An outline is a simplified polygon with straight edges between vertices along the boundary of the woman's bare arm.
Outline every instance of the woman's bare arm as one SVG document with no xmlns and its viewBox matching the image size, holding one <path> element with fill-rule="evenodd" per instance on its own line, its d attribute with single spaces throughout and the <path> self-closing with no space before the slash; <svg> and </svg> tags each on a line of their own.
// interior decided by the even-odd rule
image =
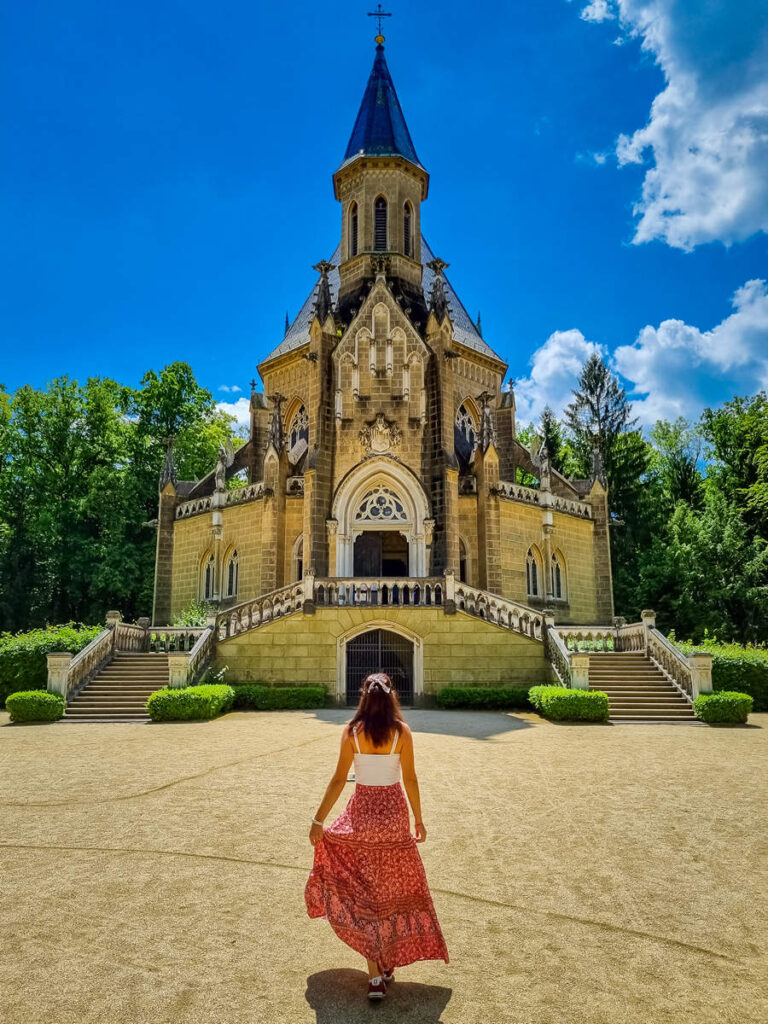
<svg viewBox="0 0 768 1024">
<path fill-rule="evenodd" d="M 314 817 L 319 821 L 323 822 L 333 807 L 344 788 L 353 756 L 353 752 L 349 737 L 348 727 L 345 727 L 342 736 L 340 750 L 337 765 L 317 812 Z M 310 840 L 313 844 L 322 837 L 322 826 L 313 823 L 310 832 Z"/>
<path fill-rule="evenodd" d="M 417 841 L 422 842 L 426 837 L 426 831 L 422 819 L 419 787 L 415 769 L 414 758 L 413 738 L 409 727 L 403 726 L 403 740 L 400 752 L 400 760 L 404 787 L 414 815 L 417 837 Z"/>
</svg>

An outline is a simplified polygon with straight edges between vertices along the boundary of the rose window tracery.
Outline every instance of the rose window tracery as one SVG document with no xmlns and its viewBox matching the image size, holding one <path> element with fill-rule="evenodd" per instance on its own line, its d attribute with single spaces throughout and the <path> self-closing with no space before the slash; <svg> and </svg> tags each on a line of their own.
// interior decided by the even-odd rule
<svg viewBox="0 0 768 1024">
<path fill-rule="evenodd" d="M 388 488 L 383 486 L 377 486 L 365 495 L 355 515 L 355 521 L 382 522 L 406 522 L 408 518 L 404 506 L 396 494 Z"/>
</svg>

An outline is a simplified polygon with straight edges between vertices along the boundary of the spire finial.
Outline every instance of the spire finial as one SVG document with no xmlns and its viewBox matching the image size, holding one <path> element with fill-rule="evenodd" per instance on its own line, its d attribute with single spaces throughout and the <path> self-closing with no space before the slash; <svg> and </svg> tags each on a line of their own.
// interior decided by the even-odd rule
<svg viewBox="0 0 768 1024">
<path fill-rule="evenodd" d="M 385 39 L 381 32 L 382 24 L 382 18 L 391 17 L 392 14 L 383 10 L 381 3 L 377 4 L 377 10 L 373 12 L 368 12 L 368 16 L 377 18 L 377 34 L 375 38 L 376 45 L 381 45 L 384 43 Z"/>
</svg>

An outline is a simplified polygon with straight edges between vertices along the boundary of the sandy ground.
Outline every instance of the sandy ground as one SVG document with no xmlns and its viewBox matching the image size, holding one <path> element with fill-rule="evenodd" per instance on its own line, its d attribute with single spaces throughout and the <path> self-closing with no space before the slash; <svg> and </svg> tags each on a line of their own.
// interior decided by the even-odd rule
<svg viewBox="0 0 768 1024">
<path fill-rule="evenodd" d="M 313 712 L 233 713 L 209 723 L 14 725 L 0 712 L 1 793 L 0 1018 L 6 1024 L 262 1024 L 357 1024 L 361 1021 L 482 1024 L 763 1024 L 768 1017 L 766 785 L 768 714 L 754 715 L 746 728 L 711 728 L 699 725 L 557 725 L 527 714 L 410 711 L 428 840 L 420 848 L 452 960 L 405 967 L 381 1005 L 367 1003 L 362 959 L 337 940 L 327 923 L 307 918 L 302 893 L 312 857 L 307 831 L 335 762 L 344 710 Z M 339 813 L 353 788 L 350 782 L 332 815 Z"/>
</svg>

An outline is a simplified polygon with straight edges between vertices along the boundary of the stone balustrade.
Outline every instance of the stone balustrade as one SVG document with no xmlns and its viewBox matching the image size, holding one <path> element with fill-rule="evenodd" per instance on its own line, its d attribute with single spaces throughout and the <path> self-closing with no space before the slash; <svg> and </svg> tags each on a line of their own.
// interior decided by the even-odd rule
<svg viewBox="0 0 768 1024">
<path fill-rule="evenodd" d="M 74 656 L 68 652 L 56 652 L 47 654 L 48 679 L 47 690 L 61 694 L 67 700 L 87 683 L 113 656 L 115 648 L 115 627 L 109 627 L 104 630 L 82 650 Z"/>
<path fill-rule="evenodd" d="M 243 487 L 239 487 L 205 496 L 181 502 L 175 508 L 175 519 L 183 519 L 213 511 L 216 508 L 233 506 L 264 498 L 264 485 L 262 480 Z"/>
<path fill-rule="evenodd" d="M 552 510 L 579 517 L 588 519 L 592 518 L 591 506 L 587 503 L 561 496 L 550 492 L 544 492 L 515 483 L 507 481 L 499 481 L 497 491 L 500 496 L 511 500 L 541 507 L 545 507 L 545 493 L 546 493 L 546 507 Z"/>
<path fill-rule="evenodd" d="M 308 576 L 302 581 L 295 582 L 257 598 L 240 603 L 212 618 L 215 640 L 222 641 L 298 610 L 304 606 L 305 598 L 305 581 L 314 577 Z"/>
<path fill-rule="evenodd" d="M 527 606 L 470 586 L 465 583 L 455 581 L 455 575 L 451 572 L 446 574 L 446 600 L 454 602 L 455 608 L 469 613 L 501 627 L 514 631 L 543 643 L 544 638 L 545 624 L 543 614 Z"/>
<path fill-rule="evenodd" d="M 315 603 L 319 606 L 438 606 L 443 604 L 445 581 L 442 577 L 389 577 L 375 578 L 358 577 L 354 578 L 320 578 L 315 580 L 313 590 Z"/>
</svg>

